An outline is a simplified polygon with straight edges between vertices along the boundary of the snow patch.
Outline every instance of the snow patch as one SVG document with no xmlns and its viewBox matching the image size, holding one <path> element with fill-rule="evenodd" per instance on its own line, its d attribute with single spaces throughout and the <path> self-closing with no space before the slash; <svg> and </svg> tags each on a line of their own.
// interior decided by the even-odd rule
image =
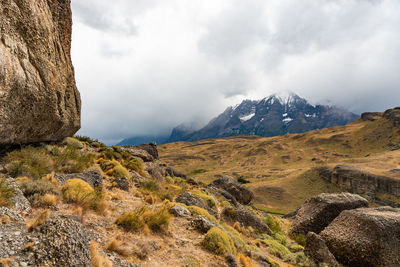
<svg viewBox="0 0 400 267">
<path fill-rule="evenodd" d="M 251 113 L 251 114 L 244 116 L 238 118 L 243 122 L 247 121 L 254 117 L 255 115 L 255 113 Z"/>
<path fill-rule="evenodd" d="M 283 115 L 282 113 L 283 117 L 287 117 L 288 115 L 288 113 L 284 113 Z"/>
<path fill-rule="evenodd" d="M 293 122 L 293 119 L 289 117 L 285 118 L 282 120 L 282 122 L 287 123 L 291 122 L 292 120 Z"/>
<path fill-rule="evenodd" d="M 305 117 L 310 118 L 311 117 L 315 118 L 316 116 L 316 114 L 314 113 L 312 114 L 305 114 Z"/>
</svg>

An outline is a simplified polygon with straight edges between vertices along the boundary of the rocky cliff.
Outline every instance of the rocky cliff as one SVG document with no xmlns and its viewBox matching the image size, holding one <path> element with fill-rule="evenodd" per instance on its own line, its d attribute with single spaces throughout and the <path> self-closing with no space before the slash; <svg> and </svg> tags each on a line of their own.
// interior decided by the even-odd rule
<svg viewBox="0 0 400 267">
<path fill-rule="evenodd" d="M 70 0 L 0 0 L 0 142 L 0 146 L 46 141 L 56 141 L 74 134 L 80 127 L 80 110 L 81 106 L 80 95 L 75 84 L 74 71 L 70 57 L 72 24 Z"/>
</svg>

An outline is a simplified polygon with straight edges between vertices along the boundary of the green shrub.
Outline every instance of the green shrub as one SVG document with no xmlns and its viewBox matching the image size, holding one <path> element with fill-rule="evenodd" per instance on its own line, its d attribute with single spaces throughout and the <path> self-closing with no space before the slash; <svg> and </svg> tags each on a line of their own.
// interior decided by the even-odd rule
<svg viewBox="0 0 400 267">
<path fill-rule="evenodd" d="M 283 259 L 284 261 L 296 266 L 309 266 L 311 265 L 305 264 L 303 264 L 307 262 L 307 258 L 303 252 L 297 252 L 295 253 L 290 253 L 283 257 Z"/>
<path fill-rule="evenodd" d="M 77 139 L 70 137 L 68 137 L 64 139 L 63 144 L 71 148 L 76 149 L 81 149 L 83 148 L 83 144 Z"/>
<path fill-rule="evenodd" d="M 280 226 L 280 224 L 278 220 L 276 219 L 271 215 L 267 215 L 267 216 L 263 218 L 263 220 L 269 227 L 272 231 L 274 233 L 281 232 L 282 230 Z"/>
<path fill-rule="evenodd" d="M 141 176 L 146 177 L 146 174 L 144 170 L 144 163 L 142 159 L 138 158 L 132 158 L 127 162 L 125 163 L 125 167 L 131 170 L 133 170 L 140 174 Z"/>
<path fill-rule="evenodd" d="M 287 239 L 285 234 L 282 230 L 282 232 L 278 232 L 274 234 L 275 239 L 276 239 L 282 244 L 286 246 L 287 242 Z"/>
<path fill-rule="evenodd" d="M 203 247 L 212 252 L 218 255 L 222 255 L 228 252 L 232 254 L 232 255 L 236 255 L 236 249 L 234 243 L 234 242 L 230 236 L 222 230 L 216 227 L 212 227 L 207 233 L 202 243 Z"/>
<path fill-rule="evenodd" d="M 67 173 L 79 173 L 84 171 L 88 168 L 94 164 L 94 160 L 95 156 L 90 153 L 83 153 L 76 149 L 69 147 L 65 148 L 53 147 L 52 148 L 50 153 L 52 154 L 54 163 L 53 169 L 58 172 Z"/>
<path fill-rule="evenodd" d="M 200 215 L 204 217 L 213 222 L 218 224 L 218 220 L 206 210 L 202 208 L 195 206 L 186 206 L 190 212 L 194 215 Z M 180 203 L 178 203 L 181 205 L 184 205 Z"/>
<path fill-rule="evenodd" d="M 222 211 L 225 216 L 229 218 L 233 219 L 237 218 L 238 214 L 237 209 L 233 207 L 231 205 L 227 207 Z"/>
<path fill-rule="evenodd" d="M 130 176 L 128 170 L 121 165 L 118 165 L 113 168 L 112 176 L 118 178 L 124 178 L 122 177 L 129 178 Z"/>
<path fill-rule="evenodd" d="M 168 176 L 165 178 L 167 183 L 174 184 L 175 183 L 174 179 L 170 176 Z"/>
<path fill-rule="evenodd" d="M 291 253 L 288 248 L 287 248 L 278 241 L 276 240 L 262 240 L 260 241 L 269 247 L 269 249 L 270 253 L 282 259 L 286 256 Z"/>
<path fill-rule="evenodd" d="M 151 180 L 146 180 L 148 181 L 143 181 L 139 182 L 139 187 L 146 190 L 151 191 L 155 191 L 160 190 L 160 187 L 155 181 Z"/>
<path fill-rule="evenodd" d="M 217 206 L 217 204 L 215 200 L 212 196 L 208 195 L 207 192 L 200 190 L 195 190 L 191 192 L 200 198 L 211 208 L 216 208 Z"/>
<path fill-rule="evenodd" d="M 6 163 L 5 167 L 8 173 L 13 177 L 24 176 L 28 176 L 35 179 L 38 179 L 51 172 L 53 168 L 54 163 L 52 157 L 48 153 L 46 149 L 42 147 L 36 148 L 29 146 L 19 150 L 15 150 L 7 154 L 4 159 Z"/>
<path fill-rule="evenodd" d="M 301 234 L 292 234 L 290 237 L 299 244 L 303 246 L 303 248 L 306 244 L 306 239 L 305 235 Z"/>
<path fill-rule="evenodd" d="M 15 190 L 11 187 L 9 185 L 6 180 L 2 177 L 0 177 L 0 207 L 4 206 L 6 207 L 10 207 L 14 204 L 12 200 L 15 195 Z"/>
<path fill-rule="evenodd" d="M 20 188 L 24 195 L 34 207 L 37 207 L 44 206 L 44 203 L 42 201 L 42 197 L 47 194 L 48 194 L 57 196 L 61 194 L 56 185 L 48 181 L 42 180 L 23 180 L 18 183 Z"/>
<path fill-rule="evenodd" d="M 126 213 L 117 218 L 116 223 L 119 226 L 123 228 L 127 231 L 136 232 L 142 229 L 146 224 L 153 232 L 160 232 L 168 228 L 170 222 L 171 216 L 168 211 L 166 207 L 162 207 L 154 209 L 150 209 L 145 206 L 143 206 L 132 212 Z"/>
<path fill-rule="evenodd" d="M 293 243 L 288 246 L 288 247 L 290 251 L 294 253 L 298 252 L 302 252 L 304 249 L 304 247 L 296 243 Z"/>
</svg>

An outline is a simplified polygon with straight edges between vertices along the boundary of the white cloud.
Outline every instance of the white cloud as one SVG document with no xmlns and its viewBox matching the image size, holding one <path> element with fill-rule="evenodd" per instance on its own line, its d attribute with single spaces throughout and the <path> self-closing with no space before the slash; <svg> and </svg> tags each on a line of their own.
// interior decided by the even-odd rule
<svg viewBox="0 0 400 267">
<path fill-rule="evenodd" d="M 78 86 L 81 92 L 83 101 L 83 125 L 80 134 L 89 135 L 111 143 L 132 135 L 166 133 L 174 126 L 182 122 L 196 119 L 206 121 L 225 109 L 227 105 L 246 97 L 261 98 L 276 91 L 291 90 L 315 102 L 330 102 L 357 112 L 368 110 L 381 110 L 397 105 L 400 98 L 400 77 L 397 73 L 400 68 L 400 7 L 396 0 L 272 0 L 268 1 L 256 0 L 117 0 L 113 1 L 99 0 L 73 1 L 74 26 L 73 33 L 73 58 Z"/>
</svg>

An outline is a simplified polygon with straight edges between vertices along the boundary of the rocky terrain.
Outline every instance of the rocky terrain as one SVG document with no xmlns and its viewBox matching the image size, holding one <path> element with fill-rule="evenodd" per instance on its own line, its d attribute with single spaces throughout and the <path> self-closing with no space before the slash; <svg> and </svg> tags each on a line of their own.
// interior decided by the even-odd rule
<svg viewBox="0 0 400 267">
<path fill-rule="evenodd" d="M 1 157 L 0 166 L 0 266 L 174 266 L 314 266 L 312 261 L 305 256 L 302 246 L 287 235 L 287 221 L 258 210 L 252 205 L 254 198 L 253 193 L 231 177 L 222 176 L 209 185 L 202 184 L 171 168 L 159 159 L 157 147 L 153 144 L 109 148 L 102 144 L 84 137 L 68 138 L 61 144 L 30 146 L 10 151 Z"/>
<path fill-rule="evenodd" d="M 48 141 L 62 141 L 65 137 L 73 135 L 80 127 L 80 112 L 81 104 L 80 95 L 75 85 L 74 72 L 70 55 L 72 22 L 70 4 L 70 0 L 61 1 L 53 0 L 49 1 L 45 0 L 32 1 L 26 0 L 0 0 L 0 7 L 0 126 L 0 146 Z"/>
</svg>

